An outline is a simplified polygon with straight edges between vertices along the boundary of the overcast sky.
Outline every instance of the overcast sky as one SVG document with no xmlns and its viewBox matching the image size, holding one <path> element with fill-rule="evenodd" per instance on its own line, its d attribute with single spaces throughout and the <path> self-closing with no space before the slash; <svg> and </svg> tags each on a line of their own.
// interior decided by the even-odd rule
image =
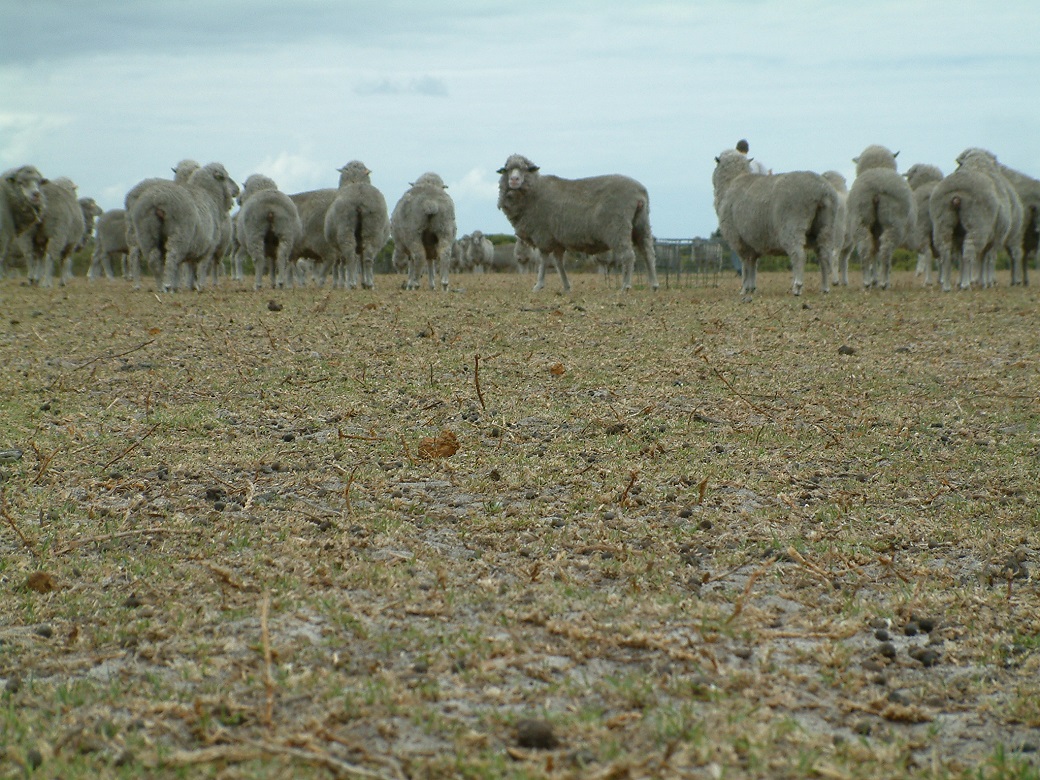
<svg viewBox="0 0 1040 780">
<path fill-rule="evenodd" d="M 853 180 L 853 156 L 874 142 L 899 150 L 900 171 L 919 161 L 936 164 L 948 174 L 958 153 L 969 146 L 986 146 L 1006 163 L 1040 179 L 1040 3 L 1035 0 L 943 0 L 706 0 L 683 2 L 588 0 L 424 0 L 0 0 L 0 169 L 32 162 L 48 177 L 68 176 L 105 208 L 121 207 L 124 193 L 142 178 L 167 175 L 180 158 L 222 162 L 239 182 L 255 171 L 268 174 L 287 192 L 337 186 L 336 168 L 353 159 L 365 161 L 391 209 L 410 182 L 427 170 L 442 174 L 456 203 L 459 232 L 513 232 L 497 207 L 497 170 L 512 152 L 524 153 L 546 172 L 572 178 L 622 172 L 642 181 L 650 192 L 652 225 L 659 238 L 706 236 L 717 227 L 710 186 L 715 154 L 746 136 L 752 153 L 775 171 L 836 169 Z"/>
</svg>

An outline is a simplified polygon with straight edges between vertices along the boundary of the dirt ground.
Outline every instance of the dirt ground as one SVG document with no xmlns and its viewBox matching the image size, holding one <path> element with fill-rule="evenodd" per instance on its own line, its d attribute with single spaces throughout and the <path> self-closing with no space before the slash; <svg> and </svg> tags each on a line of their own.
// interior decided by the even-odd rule
<svg viewBox="0 0 1040 780">
<path fill-rule="evenodd" d="M 622 294 L 596 275 L 575 275 L 572 295 L 530 291 L 530 276 L 457 276 L 448 293 L 401 292 L 392 277 L 378 277 L 375 292 L 309 289 L 255 292 L 230 282 L 198 294 L 159 295 L 115 281 L 41 290 L 0 279 L 0 777 L 746 778 L 1040 778 L 1040 602 L 1036 569 L 1040 547 L 1040 317 L 1035 287 L 941 293 L 902 273 L 891 290 L 788 293 L 789 276 L 765 273 L 754 301 L 741 301 L 738 281 Z"/>
</svg>

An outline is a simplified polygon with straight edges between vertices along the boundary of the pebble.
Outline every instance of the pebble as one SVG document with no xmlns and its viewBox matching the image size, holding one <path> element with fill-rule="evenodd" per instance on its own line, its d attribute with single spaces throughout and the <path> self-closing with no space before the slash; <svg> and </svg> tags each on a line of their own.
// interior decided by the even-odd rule
<svg viewBox="0 0 1040 780">
<path fill-rule="evenodd" d="M 875 631 L 874 635 L 876 639 L 880 641 L 885 642 L 889 641 L 891 637 L 889 631 L 883 628 L 880 628 Z"/>
<path fill-rule="evenodd" d="M 879 651 L 885 658 L 894 658 L 897 652 L 893 642 L 881 642 L 879 647 Z"/>
<path fill-rule="evenodd" d="M 516 726 L 516 742 L 519 747 L 535 749 L 550 749 L 557 746 L 559 742 L 555 735 L 551 722 L 539 719 L 523 719 Z"/>
<path fill-rule="evenodd" d="M 905 625 L 904 630 L 904 634 L 907 636 L 916 636 L 919 632 L 919 627 L 918 623 L 914 621 L 910 621 Z"/>
<path fill-rule="evenodd" d="M 50 625 L 46 624 L 42 624 L 35 629 L 35 633 L 40 636 L 47 639 L 51 638 L 53 635 L 53 629 Z"/>
</svg>

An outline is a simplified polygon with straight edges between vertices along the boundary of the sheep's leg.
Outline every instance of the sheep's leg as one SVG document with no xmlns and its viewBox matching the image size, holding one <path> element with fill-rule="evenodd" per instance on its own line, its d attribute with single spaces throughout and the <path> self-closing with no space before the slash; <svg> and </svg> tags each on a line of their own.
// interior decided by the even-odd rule
<svg viewBox="0 0 1040 780">
<path fill-rule="evenodd" d="M 817 253 L 821 274 L 821 292 L 825 293 L 829 293 L 831 284 L 832 270 L 834 265 L 833 258 L 833 250 L 827 248 L 823 249 L 817 249 Z"/>
<path fill-rule="evenodd" d="M 631 289 L 635 260 L 635 252 L 633 246 L 626 246 L 618 249 L 614 254 L 614 261 L 621 269 L 621 291 L 627 291 Z"/>
<path fill-rule="evenodd" d="M 449 288 L 449 273 L 451 261 L 451 242 L 445 242 L 443 250 L 440 254 L 439 260 L 441 288 L 446 292 Z"/>
<path fill-rule="evenodd" d="M 753 258 L 746 258 L 742 257 L 742 267 L 741 271 L 742 275 L 742 294 L 748 295 L 755 292 L 757 283 L 756 279 L 757 275 L 757 257 Z"/>
<path fill-rule="evenodd" d="M 101 273 L 102 259 L 105 253 L 103 252 L 100 241 L 96 241 L 95 250 L 92 254 L 86 277 L 88 282 L 96 280 Z"/>
<path fill-rule="evenodd" d="M 806 260 L 806 251 L 804 246 L 796 245 L 788 252 L 792 267 L 792 294 L 796 296 L 800 296 L 804 285 L 804 272 Z"/>
<path fill-rule="evenodd" d="M 275 264 L 277 269 L 278 279 L 278 287 L 285 289 L 292 289 L 294 286 L 293 270 L 290 263 L 291 245 L 286 241 L 280 240 L 276 249 Z"/>
<path fill-rule="evenodd" d="M 891 268 L 895 245 L 890 232 L 886 231 L 880 238 L 878 249 L 878 256 L 879 276 L 878 283 L 881 288 L 887 290 L 890 284 Z"/>
<path fill-rule="evenodd" d="M 159 291 L 163 292 L 172 293 L 177 291 L 180 279 L 182 258 L 180 252 L 176 250 L 168 250 L 164 262 L 159 250 L 154 250 L 148 255 L 151 267 L 160 269 L 156 276 L 160 280 Z"/>
<path fill-rule="evenodd" d="M 537 277 L 536 282 L 533 288 L 534 292 L 541 291 L 545 285 L 544 276 L 545 278 L 546 258 L 546 253 L 540 251 L 538 259 Z"/>
<path fill-rule="evenodd" d="M 559 277 L 560 277 L 564 292 L 568 292 L 571 290 L 571 286 L 565 270 L 564 259 L 564 253 L 562 249 L 552 254 Z"/>
<path fill-rule="evenodd" d="M 364 246 L 361 259 L 361 283 L 363 288 L 370 290 L 374 289 L 374 266 L 375 252 L 370 246 Z"/>
<path fill-rule="evenodd" d="M 960 274 L 959 288 L 963 290 L 970 289 L 971 285 L 972 276 L 977 260 L 977 251 L 973 241 L 966 237 L 964 240 L 963 248 L 961 253 Z"/>
</svg>

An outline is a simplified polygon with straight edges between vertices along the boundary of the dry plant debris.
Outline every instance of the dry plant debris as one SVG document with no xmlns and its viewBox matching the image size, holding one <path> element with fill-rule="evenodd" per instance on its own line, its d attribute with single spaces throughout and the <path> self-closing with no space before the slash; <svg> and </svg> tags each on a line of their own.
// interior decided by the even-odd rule
<svg viewBox="0 0 1040 780">
<path fill-rule="evenodd" d="M 1040 533 L 1037 292 L 1029 287 L 941 295 L 902 275 L 887 293 L 840 288 L 805 305 L 786 294 L 786 274 L 764 274 L 755 301 L 742 304 L 734 286 L 619 293 L 597 276 L 576 277 L 572 295 L 532 294 L 525 278 L 486 274 L 447 294 L 403 293 L 388 278 L 373 292 L 285 291 L 274 306 L 243 286 L 172 296 L 77 280 L 62 290 L 38 290 L 0 279 L 5 325 L 0 331 L 0 453 L 0 557 L 0 777 L 456 777 L 1036 778 L 1040 750 Z"/>
</svg>

